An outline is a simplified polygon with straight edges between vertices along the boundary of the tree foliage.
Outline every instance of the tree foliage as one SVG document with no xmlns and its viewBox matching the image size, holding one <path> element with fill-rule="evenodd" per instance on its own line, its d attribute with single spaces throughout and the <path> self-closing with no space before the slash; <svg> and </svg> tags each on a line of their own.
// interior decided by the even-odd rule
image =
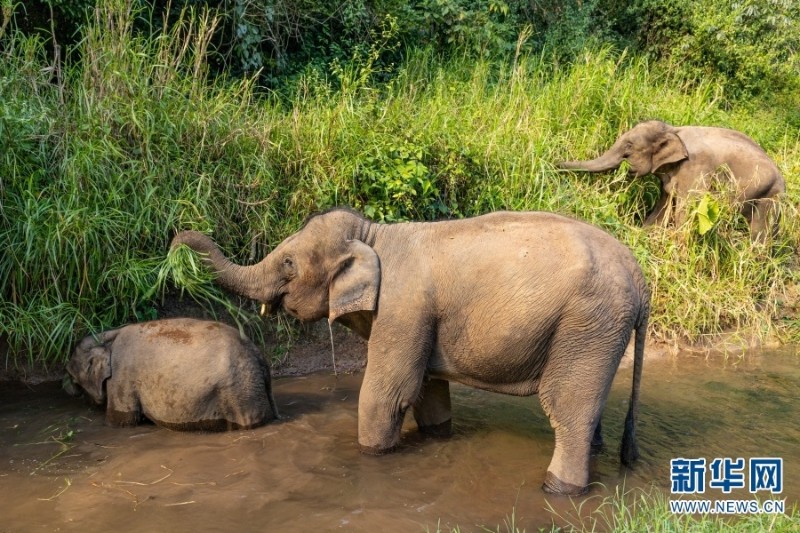
<svg viewBox="0 0 800 533">
<path fill-rule="evenodd" d="M 261 81 L 275 89 L 311 68 L 327 74 L 333 61 L 347 61 L 364 53 L 386 38 L 386 28 L 391 28 L 391 46 L 382 46 L 379 61 L 388 65 L 400 62 L 407 47 L 430 47 L 442 55 L 501 56 L 520 52 L 520 44 L 529 52 L 546 52 L 567 62 L 579 57 L 586 46 L 611 45 L 619 49 L 628 48 L 669 64 L 679 64 L 689 81 L 712 79 L 723 86 L 726 98 L 743 99 L 773 93 L 797 91 L 800 84 L 800 4 L 794 0 L 635 0 L 627 3 L 621 0 L 391 0 L 226 0 L 220 3 L 207 0 L 152 0 L 129 0 L 149 14 L 136 21 L 140 31 L 160 32 L 164 16 L 173 21 L 186 7 L 219 9 L 222 19 L 213 45 L 221 60 L 217 67 L 236 74 L 260 73 Z M 89 12 L 100 0 L 31 0 L 24 10 L 18 7 L 18 18 L 28 31 L 56 29 L 60 43 L 76 43 Z"/>
</svg>

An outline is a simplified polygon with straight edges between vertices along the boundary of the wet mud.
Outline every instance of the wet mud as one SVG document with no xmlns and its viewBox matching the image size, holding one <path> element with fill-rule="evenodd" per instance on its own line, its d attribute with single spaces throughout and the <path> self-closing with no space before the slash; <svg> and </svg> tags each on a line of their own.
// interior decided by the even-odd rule
<svg viewBox="0 0 800 533">
<path fill-rule="evenodd" d="M 463 532 L 496 528 L 513 510 L 518 528 L 530 530 L 576 520 L 578 505 L 584 514 L 623 483 L 626 489 L 654 486 L 668 494 L 670 487 L 669 460 L 678 457 L 782 457 L 784 461 L 784 497 L 789 505 L 800 500 L 800 358 L 794 348 L 768 353 L 752 353 L 743 358 L 704 358 L 685 354 L 645 362 L 638 436 L 642 456 L 633 472 L 619 469 L 618 449 L 630 391 L 631 369 L 620 369 L 603 417 L 605 448 L 592 463 L 593 487 L 588 497 L 573 499 L 545 495 L 540 489 L 553 449 L 553 433 L 536 397 L 518 398 L 452 385 L 454 435 L 449 439 L 426 438 L 417 432 L 411 416 L 407 416 L 401 448 L 395 453 L 379 457 L 360 455 L 357 445 L 357 403 L 361 374 L 322 374 L 274 379 L 274 392 L 283 420 L 256 429 L 223 433 L 181 433 L 150 425 L 120 429 L 105 426 L 102 411 L 64 394 L 57 382 L 32 386 L 0 382 L 0 531 L 285 531 L 446 531 L 457 524 Z M 706 491 L 707 498 L 723 498 L 720 492 Z"/>
</svg>

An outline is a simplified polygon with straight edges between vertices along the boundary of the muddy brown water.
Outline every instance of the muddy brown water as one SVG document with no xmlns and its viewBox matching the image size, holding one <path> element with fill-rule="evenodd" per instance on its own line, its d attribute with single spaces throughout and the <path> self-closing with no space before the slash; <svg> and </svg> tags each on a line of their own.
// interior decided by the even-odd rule
<svg viewBox="0 0 800 533">
<path fill-rule="evenodd" d="M 592 480 L 604 485 L 593 488 L 588 499 L 548 497 L 539 490 L 553 449 L 553 435 L 536 398 L 510 397 L 453 385 L 454 437 L 444 440 L 421 438 L 408 416 L 400 451 L 381 457 L 362 456 L 356 445 L 359 374 L 333 376 L 329 373 L 275 380 L 275 396 L 285 419 L 255 430 L 224 433 L 179 433 L 149 425 L 125 430 L 105 427 L 102 412 L 64 394 L 56 382 L 30 387 L 13 383 L 0 383 L 0 531 L 286 531 L 447 531 L 458 524 L 463 532 L 496 528 L 514 511 L 517 526 L 531 531 L 573 518 L 576 506 L 587 500 L 584 511 L 624 482 L 626 488 L 654 486 L 669 494 L 669 460 L 675 457 L 782 457 L 784 461 L 784 497 L 788 505 L 800 501 L 800 357 L 794 347 L 773 352 L 751 353 L 745 357 L 711 358 L 683 355 L 645 362 L 639 432 L 642 457 L 633 472 L 620 471 L 617 451 L 630 388 L 631 368 L 619 370 L 603 419 L 606 450 L 593 460 Z M 724 496 L 707 490 L 708 498 Z"/>
</svg>

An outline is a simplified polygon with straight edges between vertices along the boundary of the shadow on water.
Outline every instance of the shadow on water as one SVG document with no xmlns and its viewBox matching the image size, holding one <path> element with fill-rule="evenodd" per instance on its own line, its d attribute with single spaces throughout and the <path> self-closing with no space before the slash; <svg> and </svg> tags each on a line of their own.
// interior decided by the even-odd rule
<svg viewBox="0 0 800 533">
<path fill-rule="evenodd" d="M 3 382 L 0 387 L 0 531 L 105 531 L 114 526 L 129 531 L 243 531 L 350 530 L 433 531 L 459 525 L 462 531 L 496 527 L 514 510 L 519 528 L 549 527 L 555 517 L 545 509 L 549 506 L 567 517 L 582 500 L 545 497 L 540 488 L 553 448 L 552 432 L 536 398 L 515 398 L 453 385 L 454 437 L 442 440 L 422 438 L 408 416 L 402 445 L 398 453 L 380 457 L 361 456 L 356 447 L 358 391 L 361 375 L 320 375 L 275 380 L 275 395 L 284 420 L 255 430 L 214 434 L 173 432 L 149 425 L 117 430 L 104 426 L 102 411 L 67 396 L 53 383 L 32 387 Z M 793 349 L 729 359 L 684 356 L 646 361 L 638 432 L 642 458 L 627 478 L 620 469 L 617 455 L 630 389 L 631 369 L 619 371 L 603 419 L 606 450 L 593 459 L 592 480 L 605 485 L 592 488 L 592 495 L 610 495 L 621 482 L 626 488 L 655 486 L 669 494 L 669 461 L 677 457 L 782 457 L 784 461 L 784 494 L 788 504 L 800 501 L 800 394 L 800 358 Z M 724 498 L 724 494 L 707 491 L 707 498 Z"/>
</svg>

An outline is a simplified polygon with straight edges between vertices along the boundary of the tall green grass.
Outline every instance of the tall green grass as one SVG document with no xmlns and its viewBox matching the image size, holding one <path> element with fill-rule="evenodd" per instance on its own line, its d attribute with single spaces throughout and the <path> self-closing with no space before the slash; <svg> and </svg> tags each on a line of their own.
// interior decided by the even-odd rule
<svg viewBox="0 0 800 533">
<path fill-rule="evenodd" d="M 157 315 L 158 303 L 181 288 L 207 306 L 223 301 L 248 334 L 275 327 L 256 318 L 246 302 L 231 304 L 190 256 L 166 256 L 170 237 L 179 229 L 207 231 L 238 263 L 254 262 L 297 228 L 309 213 L 334 205 L 350 205 L 383 222 L 470 216 L 500 209 L 557 211 L 596 223 L 632 247 L 653 285 L 652 331 L 660 338 L 694 340 L 735 327 L 794 340 L 792 322 L 781 320 L 796 273 L 793 261 L 798 235 L 796 211 L 800 133 L 777 109 L 722 107 L 714 84 L 684 84 L 679 70 L 665 70 L 640 57 L 603 48 L 589 50 L 571 66 L 558 65 L 547 56 L 512 55 L 505 60 L 475 60 L 466 56 L 443 59 L 428 50 L 410 50 L 393 72 L 378 72 L 371 52 L 333 69 L 329 79 L 312 70 L 278 94 L 261 92 L 252 79 L 208 77 L 209 44 L 216 22 L 212 14 L 185 12 L 178 22 L 151 37 L 133 32 L 130 2 L 110 0 L 97 9 L 70 64 L 61 65 L 61 84 L 41 41 L 12 33 L 4 34 L 0 67 L 0 250 L 0 330 L 12 348 L 10 361 L 53 362 L 64 360 L 78 335 Z M 557 160 L 595 156 L 634 122 L 654 117 L 678 124 L 714 124 L 738 128 L 760 140 L 785 173 L 790 193 L 785 202 L 781 236 L 771 249 L 751 244 L 736 214 L 720 199 L 723 216 L 701 237 L 694 215 L 683 228 L 639 228 L 658 191 L 652 180 L 630 180 L 621 173 L 586 175 L 555 170 Z"/>
</svg>

